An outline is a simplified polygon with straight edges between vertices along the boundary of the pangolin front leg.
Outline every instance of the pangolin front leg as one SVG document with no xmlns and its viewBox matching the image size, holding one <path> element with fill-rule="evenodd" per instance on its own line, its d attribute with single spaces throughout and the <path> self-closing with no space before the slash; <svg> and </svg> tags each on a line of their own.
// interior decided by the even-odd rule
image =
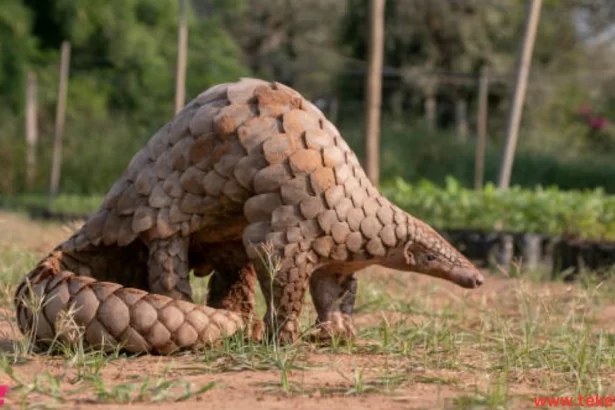
<svg viewBox="0 0 615 410">
<path fill-rule="evenodd" d="M 255 263 L 258 280 L 267 304 L 267 308 L 264 321 L 266 336 L 270 338 L 274 338 L 283 344 L 295 341 L 299 334 L 299 322 L 311 267 L 306 264 L 286 268 L 278 271 L 274 277 L 270 277 L 270 269 L 261 263 Z"/>
<path fill-rule="evenodd" d="M 335 274 L 330 273 L 323 270 L 317 270 L 312 275 L 310 279 L 310 294 L 317 313 L 317 317 L 316 324 L 319 330 L 315 337 L 320 340 L 327 340 L 336 338 L 342 341 L 353 339 L 356 337 L 356 330 L 353 324 L 352 316 L 357 293 L 358 281 L 354 273 L 345 274 L 341 273 Z"/>
<path fill-rule="evenodd" d="M 305 295 L 316 257 L 313 253 L 299 251 L 299 245 L 289 248 L 281 245 L 280 239 L 288 234 L 284 231 L 278 232 L 272 231 L 270 222 L 262 221 L 250 225 L 243 231 L 243 239 L 246 250 L 255 267 L 259 284 L 267 306 L 264 322 L 267 337 L 275 339 L 283 344 L 295 341 L 299 334 L 299 319 L 302 309 Z"/>
</svg>

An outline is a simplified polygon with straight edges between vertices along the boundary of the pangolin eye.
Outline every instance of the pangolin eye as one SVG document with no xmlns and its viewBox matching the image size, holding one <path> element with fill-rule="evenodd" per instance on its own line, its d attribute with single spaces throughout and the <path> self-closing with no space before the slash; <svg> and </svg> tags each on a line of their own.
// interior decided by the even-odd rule
<svg viewBox="0 0 615 410">
<path fill-rule="evenodd" d="M 427 262 L 432 262 L 436 259 L 434 255 L 430 254 L 427 254 L 426 257 Z"/>
</svg>

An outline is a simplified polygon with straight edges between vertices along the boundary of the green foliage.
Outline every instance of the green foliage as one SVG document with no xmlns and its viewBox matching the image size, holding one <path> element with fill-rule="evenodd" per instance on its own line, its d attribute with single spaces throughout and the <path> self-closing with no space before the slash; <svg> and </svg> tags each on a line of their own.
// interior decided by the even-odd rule
<svg viewBox="0 0 615 410">
<path fill-rule="evenodd" d="M 425 99 L 432 94 L 437 101 L 436 120 L 439 127 L 452 128 L 456 125 L 456 104 L 464 100 L 469 104 L 470 128 L 477 110 L 478 88 L 472 79 L 484 65 L 490 73 L 488 134 L 495 139 L 504 133 L 514 82 L 515 65 L 523 32 L 526 0 L 500 0 L 494 3 L 475 0 L 442 1 L 422 0 L 389 0 L 385 10 L 385 30 L 383 98 L 383 109 L 400 117 L 421 117 L 426 114 Z M 553 0 L 544 2 L 534 51 L 519 146 L 558 154 L 563 148 L 601 153 L 605 147 L 588 135 L 588 127 L 579 126 L 574 114 L 581 104 L 590 103 L 599 107 L 612 105 L 609 91 L 604 87 L 613 82 L 611 76 L 615 62 L 612 48 L 591 46 L 586 39 L 599 35 L 615 11 L 612 2 L 593 3 L 582 0 Z M 339 73 L 338 94 L 348 100 L 361 100 L 364 96 L 364 78 L 356 72 L 367 68 L 355 62 L 368 60 L 368 2 L 361 0 L 349 0 L 349 5 L 339 30 L 344 50 L 355 59 L 347 64 L 348 70 Z"/>
<path fill-rule="evenodd" d="M 58 0 L 50 2 L 31 0 L 4 0 L 0 9 L 0 183 L 0 195 L 25 192 L 25 155 L 23 107 L 25 75 L 28 69 L 37 73 L 39 114 L 38 172 L 33 192 L 47 192 L 54 128 L 61 41 L 70 40 L 72 48 L 60 191 L 75 194 L 101 194 L 107 191 L 140 147 L 174 114 L 174 103 L 178 2 L 174 0 Z M 440 184 L 451 174 L 466 186 L 472 185 L 474 162 L 473 143 L 463 143 L 446 129 L 452 122 L 453 101 L 467 100 L 470 132 L 475 128 L 471 120 L 476 109 L 476 86 L 427 81 L 420 73 L 445 71 L 476 72 L 481 63 L 488 62 L 496 79 L 490 84 L 489 139 L 485 173 L 487 181 L 496 179 L 511 83 L 500 75 L 513 72 L 525 1 L 503 0 L 499 6 L 487 6 L 476 0 L 447 2 L 392 0 L 386 6 L 385 66 L 395 68 L 386 71 L 383 86 L 382 173 L 384 180 L 399 176 L 411 182 L 426 178 Z M 186 99 L 190 99 L 209 86 L 251 74 L 289 83 L 309 98 L 338 94 L 340 116 L 332 118 L 362 157 L 363 70 L 367 56 L 367 2 L 327 0 L 216 0 L 190 2 Z M 513 183 L 526 187 L 551 183 L 565 189 L 603 186 L 606 192 L 615 192 L 615 166 L 609 156 L 615 144 L 601 133 L 593 133 L 576 115 L 577 106 L 590 100 L 597 113 L 606 117 L 615 107 L 610 94 L 615 83 L 608 74 L 613 52 L 605 48 L 591 51 L 580 39 L 570 17 L 574 6 L 583 5 L 583 0 L 549 0 L 544 7 L 513 176 Z M 428 131 L 421 123 L 424 91 L 436 87 L 440 130 Z M 615 9 L 606 3 L 586 10 L 590 35 L 607 23 Z"/>
<path fill-rule="evenodd" d="M 438 184 L 444 184 L 448 175 L 455 177 L 463 186 L 472 187 L 474 183 L 475 147 L 473 141 L 462 142 L 450 131 L 430 131 L 420 124 L 409 123 L 398 124 L 389 116 L 384 116 L 382 121 L 380 167 L 381 165 L 381 181 L 390 180 L 398 176 L 411 183 L 426 179 Z M 519 148 L 514 163 L 511 184 L 533 189 L 537 185 L 555 185 L 564 190 L 581 189 L 602 187 L 607 193 L 615 193 L 615 165 L 609 153 L 597 154 L 581 154 L 574 150 L 561 149 L 557 154 L 535 149 Z M 501 141 L 488 141 L 485 159 L 485 181 L 497 182 L 503 148 Z M 340 123 L 339 129 L 360 158 L 364 158 L 364 149 L 362 123 L 346 121 Z M 536 140 L 542 136 L 536 135 Z"/>
<path fill-rule="evenodd" d="M 422 181 L 416 184 L 408 184 L 399 178 L 385 185 L 383 191 L 392 201 L 407 211 L 435 227 L 442 229 L 472 229 L 486 231 L 500 231 L 518 233 L 536 233 L 550 235 L 576 235 L 587 239 L 606 240 L 615 240 L 615 196 L 606 194 L 602 189 L 575 191 L 563 191 L 555 187 L 538 187 L 532 191 L 515 186 L 507 190 L 502 190 L 489 183 L 480 191 L 463 188 L 457 180 L 449 176 L 444 187 L 440 187 L 428 181 Z"/>
<path fill-rule="evenodd" d="M 23 194 L 14 196 L 5 196 L 0 199 L 0 206 L 6 209 L 22 210 L 36 212 L 46 210 L 53 213 L 69 214 L 75 216 L 86 216 L 96 211 L 102 203 L 103 196 L 97 195 L 87 196 L 62 194 L 57 196 L 50 202 L 48 197 L 43 195 L 29 194 Z"/>
<path fill-rule="evenodd" d="M 73 44 L 74 50 L 72 60 L 75 78 L 81 76 L 96 77 L 99 89 L 107 93 L 107 110 L 133 110 L 142 118 L 172 113 L 177 49 L 177 21 L 179 2 L 172 0 L 115 0 L 104 2 L 61 0 L 56 3 L 56 15 L 59 28 Z M 214 17 L 197 16 L 189 12 L 189 53 L 187 73 L 187 91 L 189 95 L 198 93 L 208 86 L 247 74 L 240 62 L 241 55 L 238 48 L 220 21 Z"/>
<path fill-rule="evenodd" d="M 245 60 L 256 75 L 262 78 L 279 81 L 302 91 L 306 97 L 311 98 L 321 96 L 330 92 L 335 86 L 334 81 L 344 58 L 340 53 L 336 30 L 347 9 L 348 5 L 346 1 L 332 0 L 249 0 L 228 11 L 229 7 L 221 8 L 224 20 L 240 46 Z"/>
<path fill-rule="evenodd" d="M 25 77 L 25 70 L 34 48 L 34 39 L 31 34 L 31 12 L 18 0 L 4 0 L 0 9 L 0 95 L 5 96 L 2 102 L 6 105 L 10 104 L 19 112 L 23 100 L 20 90 Z"/>
<path fill-rule="evenodd" d="M 67 40 L 71 43 L 71 53 L 64 141 L 61 186 L 61 192 L 88 194 L 105 192 L 125 168 L 131 158 L 153 133 L 172 117 L 174 110 L 175 76 L 176 69 L 178 5 L 177 0 L 113 0 L 109 1 L 63 0 L 52 2 L 8 0 L 0 9 L 0 151 L 0 172 L 4 173 L 0 186 L 0 193 L 9 194 L 25 191 L 25 150 L 23 120 L 23 100 L 26 69 L 30 68 L 37 74 L 39 117 L 38 173 L 34 191 L 47 191 L 54 131 L 59 65 L 59 52 L 62 41 Z M 189 9 L 188 18 L 189 31 L 187 69 L 186 100 L 190 100 L 211 85 L 236 79 L 250 74 L 243 64 L 241 50 L 220 18 L 210 13 L 202 15 Z M 240 5 L 235 1 L 218 1 L 216 7 L 232 10 Z"/>
</svg>

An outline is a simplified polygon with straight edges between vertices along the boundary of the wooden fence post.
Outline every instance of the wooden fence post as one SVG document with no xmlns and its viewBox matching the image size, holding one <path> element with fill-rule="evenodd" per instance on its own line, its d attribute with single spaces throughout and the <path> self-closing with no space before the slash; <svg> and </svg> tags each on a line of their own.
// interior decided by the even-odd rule
<svg viewBox="0 0 615 410">
<path fill-rule="evenodd" d="M 38 140 L 38 134 L 37 79 L 36 73 L 28 70 L 26 79 L 25 122 L 25 135 L 27 147 L 26 150 L 26 184 L 27 190 L 31 191 L 34 187 L 36 176 L 37 161 L 36 154 L 36 148 Z"/>
<path fill-rule="evenodd" d="M 187 0 L 179 0 L 180 4 L 180 12 L 178 26 L 177 64 L 176 73 L 175 109 L 175 113 L 179 112 L 183 107 L 185 103 L 185 93 L 186 71 L 187 49 L 188 34 L 187 21 Z"/>
<path fill-rule="evenodd" d="M 475 161 L 475 171 L 474 186 L 476 190 L 482 189 L 484 182 L 484 172 L 485 156 L 487 132 L 488 100 L 488 70 L 486 66 L 481 68 L 479 80 L 479 94 L 477 122 L 477 135 Z"/>
<path fill-rule="evenodd" d="M 509 187 L 511 176 L 523 106 L 524 104 L 528 78 L 539 19 L 542 0 L 528 0 L 526 15 L 526 24 L 523 42 L 521 46 L 517 64 L 517 71 L 513 99 L 509 115 L 506 136 L 506 140 L 502 160 L 499 178 L 499 187 L 505 189 Z"/>
<path fill-rule="evenodd" d="M 385 0 L 370 0 L 370 4 L 369 25 L 370 29 L 369 40 L 369 61 L 368 72 L 366 78 L 366 108 L 365 117 L 366 121 L 365 126 L 365 167 L 367 176 L 374 185 L 378 184 L 379 179 L 380 135 L 381 101 L 382 97 L 382 75 L 384 44 L 384 18 Z"/>
<path fill-rule="evenodd" d="M 56 110 L 55 130 L 53 150 L 52 167 L 50 189 L 50 196 L 52 200 L 58 194 L 61 170 L 63 137 L 66 109 L 66 104 L 68 83 L 70 55 L 71 47 L 69 41 L 63 41 L 62 46 L 60 72 Z"/>
</svg>

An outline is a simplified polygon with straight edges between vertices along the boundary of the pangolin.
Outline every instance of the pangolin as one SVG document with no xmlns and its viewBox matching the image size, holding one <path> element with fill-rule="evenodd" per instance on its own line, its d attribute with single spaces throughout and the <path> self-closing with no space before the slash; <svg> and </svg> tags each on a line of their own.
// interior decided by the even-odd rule
<svg viewBox="0 0 615 410">
<path fill-rule="evenodd" d="M 24 279 L 14 295 L 19 329 L 41 343 L 66 336 L 62 326 L 68 312 L 88 345 L 106 347 L 122 346 L 126 351 L 164 354 L 211 344 L 242 329 L 257 339 L 263 334 L 290 343 L 298 337 L 298 320 L 308 288 L 316 309 L 319 327 L 329 334 L 354 335 L 351 315 L 357 284 L 355 272 L 375 264 L 399 270 L 425 274 L 451 281 L 465 288 L 479 287 L 484 279 L 479 270 L 432 228 L 390 202 L 370 183 L 354 152 L 323 113 L 294 89 L 277 82 L 243 78 L 236 82 L 215 85 L 197 96 L 151 137 L 106 195 L 99 209 L 73 234 L 42 260 Z M 206 306 L 193 304 L 189 272 L 201 277 L 213 271 Z M 255 315 L 255 293 L 258 282 L 268 307 L 262 323 Z"/>
</svg>

